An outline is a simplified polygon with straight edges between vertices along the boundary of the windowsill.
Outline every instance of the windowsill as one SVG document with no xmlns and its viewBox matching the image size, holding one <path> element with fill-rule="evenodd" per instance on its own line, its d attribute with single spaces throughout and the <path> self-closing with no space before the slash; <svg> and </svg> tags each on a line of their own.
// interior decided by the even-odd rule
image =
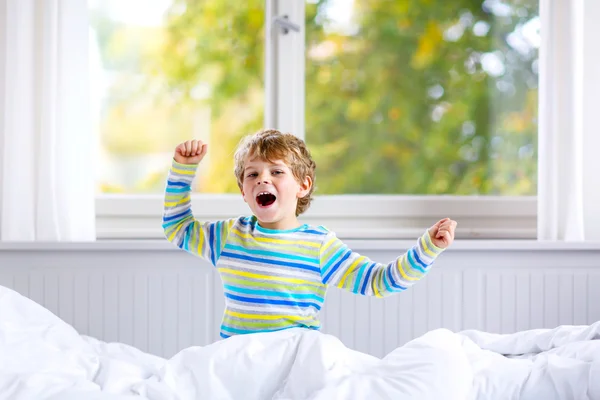
<svg viewBox="0 0 600 400">
<path fill-rule="evenodd" d="M 99 240 L 95 242 L 0 242 L 0 251 L 55 251 L 59 252 L 72 251 L 182 251 L 172 244 L 165 240 Z M 525 240 L 457 240 L 448 251 L 456 252 L 475 251 L 555 251 L 593 251 L 600 250 L 600 242 L 596 241 L 582 242 L 568 242 Z M 346 244 L 355 251 L 396 251 L 409 248 L 414 244 L 415 240 L 362 240 L 345 240 Z"/>
<path fill-rule="evenodd" d="M 317 196 L 310 208 L 301 218 L 302 223 L 326 226 L 344 240 L 414 240 L 439 219 L 449 217 L 458 222 L 457 239 L 466 240 L 532 240 L 536 239 L 537 217 L 537 197 L 471 196 L 350 195 Z M 163 238 L 162 225 L 163 195 L 99 195 L 96 201 L 97 223 L 97 238 L 105 240 L 159 240 Z M 201 221 L 211 221 L 248 215 L 249 210 L 240 195 L 192 195 L 192 209 L 196 218 Z"/>
</svg>

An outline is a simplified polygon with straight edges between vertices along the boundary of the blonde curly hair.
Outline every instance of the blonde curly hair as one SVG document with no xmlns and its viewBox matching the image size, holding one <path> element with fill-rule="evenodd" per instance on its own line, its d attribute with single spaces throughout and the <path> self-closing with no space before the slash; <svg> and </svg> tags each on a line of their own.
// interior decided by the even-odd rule
<svg viewBox="0 0 600 400">
<path fill-rule="evenodd" d="M 239 144 L 235 152 L 234 159 L 234 171 L 239 188 L 242 189 L 244 174 L 245 162 L 249 156 L 269 161 L 282 160 L 286 162 L 297 181 L 302 184 L 307 176 L 310 177 L 313 183 L 308 194 L 298 200 L 296 208 L 296 216 L 298 216 L 306 211 L 309 207 L 312 200 L 312 195 L 314 188 L 316 164 L 312 158 L 310 153 L 304 141 L 289 133 L 283 133 L 277 130 L 269 129 L 260 131 L 254 134 L 244 137 Z"/>
</svg>

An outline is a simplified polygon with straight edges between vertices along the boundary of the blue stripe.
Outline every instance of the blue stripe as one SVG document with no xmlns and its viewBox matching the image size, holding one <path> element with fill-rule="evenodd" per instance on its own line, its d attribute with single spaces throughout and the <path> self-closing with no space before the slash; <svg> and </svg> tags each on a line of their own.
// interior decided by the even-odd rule
<svg viewBox="0 0 600 400">
<path fill-rule="evenodd" d="M 175 186 L 184 187 L 188 187 L 190 186 L 189 183 L 184 182 L 174 181 L 168 180 L 167 183 L 168 186 Z"/>
<path fill-rule="evenodd" d="M 299 328 L 315 330 L 320 329 L 317 327 L 308 326 L 304 325 L 299 325 L 297 322 L 296 324 L 288 327 L 274 329 L 268 330 L 251 330 L 234 328 L 227 325 L 222 325 L 220 329 L 237 334 L 242 334 L 263 333 L 280 331 L 288 329 Z"/>
<path fill-rule="evenodd" d="M 293 233 L 301 231 L 309 225 L 304 224 L 300 226 L 295 228 L 283 230 L 275 229 L 270 229 L 262 227 L 259 225 L 256 226 L 256 230 L 262 233 L 273 234 Z"/>
<path fill-rule="evenodd" d="M 427 268 L 427 263 L 422 260 L 421 261 L 421 257 L 419 257 L 419 252 L 416 250 L 421 247 L 420 243 L 419 245 L 415 246 L 411 249 L 413 252 L 413 256 L 414 254 L 416 261 L 424 267 L 422 268 Z M 424 249 L 423 251 L 425 251 Z M 409 251 L 410 253 L 410 250 Z"/>
<path fill-rule="evenodd" d="M 184 234 L 182 240 L 179 240 L 177 244 L 178 247 L 182 249 L 184 249 L 185 240 L 185 236 Z M 175 240 L 177 240 L 177 235 L 176 233 Z"/>
<path fill-rule="evenodd" d="M 267 264 L 282 266 L 292 267 L 319 273 L 320 271 L 319 267 L 308 266 L 296 263 L 284 261 L 276 260 L 272 260 L 263 258 L 253 257 L 241 254 L 233 253 L 225 251 L 221 255 L 237 259 L 256 262 L 260 263 Z"/>
<path fill-rule="evenodd" d="M 169 216 L 163 216 L 163 221 L 166 222 L 182 218 L 188 214 L 191 214 L 191 211 L 188 207 L 188 209 L 178 214 L 173 215 Z"/>
<path fill-rule="evenodd" d="M 218 261 L 221 255 L 221 250 L 222 250 L 221 246 L 222 230 L 223 222 L 219 220 L 216 224 L 215 232 L 216 240 L 216 249 L 215 247 L 216 254 L 216 258 L 215 256 L 216 261 Z"/>
<path fill-rule="evenodd" d="M 413 255 L 415 259 L 410 262 L 411 265 L 416 269 L 422 272 L 422 273 L 426 273 L 425 272 L 424 268 L 426 268 L 428 264 L 423 263 L 420 259 L 417 253 L 414 249 L 410 249 L 408 253 L 409 261 L 411 261 L 410 256 Z"/>
<path fill-rule="evenodd" d="M 262 250 L 252 249 L 246 248 L 238 245 L 228 244 L 224 247 L 227 249 L 235 250 L 244 252 L 252 254 L 268 256 L 288 259 L 307 262 L 312 264 L 319 265 L 318 261 L 314 258 L 299 256 L 278 252 L 274 252 Z M 320 271 L 317 267 L 316 272 Z"/>
<path fill-rule="evenodd" d="M 353 292 L 358 294 L 359 286 L 361 280 L 364 273 L 364 271 L 369 263 L 367 262 L 365 262 L 361 267 L 358 272 L 358 274 L 355 280 L 355 284 L 354 287 Z"/>
<path fill-rule="evenodd" d="M 188 250 L 189 250 L 189 242 L 190 232 L 192 225 L 193 224 L 188 224 L 188 226 L 186 227 L 184 236 L 183 241 L 183 249 Z"/>
<path fill-rule="evenodd" d="M 209 240 L 208 247 L 211 253 L 211 261 L 214 266 L 216 266 L 216 263 L 214 249 L 214 244 L 215 234 L 214 230 L 215 226 L 214 224 L 211 224 L 209 230 Z"/>
<path fill-rule="evenodd" d="M 176 225 L 180 225 L 183 224 L 191 218 L 191 214 L 188 219 L 188 217 L 187 217 L 183 219 L 179 220 L 172 221 L 167 223 L 163 223 L 162 226 L 165 229 Z"/>
<path fill-rule="evenodd" d="M 348 250 L 342 259 L 332 268 L 331 269 L 323 281 L 328 282 L 330 277 L 338 270 L 342 263 L 348 259 L 352 253 L 352 251 L 350 250 Z"/>
<path fill-rule="evenodd" d="M 406 290 L 406 288 L 401 286 L 402 285 L 397 284 L 393 278 L 392 269 L 396 267 L 396 262 L 394 262 L 390 265 L 388 266 L 387 270 L 389 277 L 391 283 L 393 287 L 394 287 L 401 290 L 401 291 Z"/>
<path fill-rule="evenodd" d="M 220 332 L 220 336 L 225 339 L 229 338 L 230 337 L 232 336 L 226 335 L 224 333 Z"/>
<path fill-rule="evenodd" d="M 295 299 L 312 299 L 322 303 L 324 302 L 324 299 L 314 294 L 291 293 L 283 291 L 278 291 L 258 290 L 248 289 L 230 285 L 225 284 L 223 287 L 228 290 L 246 294 L 262 296 L 283 297 L 294 300 Z"/>
<path fill-rule="evenodd" d="M 375 264 L 373 263 L 370 267 L 368 271 L 365 279 L 363 283 L 363 286 L 361 290 L 361 294 L 364 295 L 365 295 L 366 287 L 369 281 L 369 278 L 373 268 L 374 268 Z"/>
<path fill-rule="evenodd" d="M 306 233 L 320 235 L 325 235 L 326 233 L 324 232 L 315 230 L 307 229 L 308 230 L 303 230 L 302 233 Z"/>
<path fill-rule="evenodd" d="M 390 286 L 389 285 L 386 278 L 385 269 L 382 271 L 381 278 L 382 280 L 388 293 L 390 293 L 394 292 Z M 381 289 L 380 292 L 381 294 Z"/>
<path fill-rule="evenodd" d="M 225 293 L 225 296 L 233 300 L 235 300 L 250 303 L 265 304 L 284 305 L 300 307 L 313 307 L 320 311 L 321 307 L 319 304 L 309 302 L 300 302 L 284 300 L 252 298 L 245 297 L 234 295 L 229 293 Z"/>
<path fill-rule="evenodd" d="M 162 226 L 165 230 L 166 229 L 170 227 L 175 225 L 179 225 L 185 223 L 187 219 L 186 217 L 185 219 L 181 220 L 177 220 L 166 223 L 163 223 Z"/>
<path fill-rule="evenodd" d="M 167 193 L 182 193 L 189 192 L 189 187 L 175 188 L 171 187 L 167 187 L 166 190 Z"/>
<path fill-rule="evenodd" d="M 325 266 L 322 270 L 322 274 L 326 274 L 328 270 L 339 258 L 342 253 L 348 249 L 347 246 L 343 245 L 337 251 L 334 255 L 330 258 Z"/>
</svg>

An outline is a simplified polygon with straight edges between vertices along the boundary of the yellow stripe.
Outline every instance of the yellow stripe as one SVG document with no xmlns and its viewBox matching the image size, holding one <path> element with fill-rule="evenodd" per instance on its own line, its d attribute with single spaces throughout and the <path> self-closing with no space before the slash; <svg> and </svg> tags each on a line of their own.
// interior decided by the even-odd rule
<svg viewBox="0 0 600 400">
<path fill-rule="evenodd" d="M 177 201 L 170 201 L 166 200 L 164 203 L 164 206 L 167 207 L 172 207 L 180 205 L 185 203 L 189 201 L 189 197 L 187 196 L 182 198 L 178 197 L 179 198 L 175 199 Z"/>
<path fill-rule="evenodd" d="M 398 264 L 398 269 L 403 278 L 408 281 L 416 281 L 420 279 L 418 278 L 408 276 L 406 272 L 404 270 L 403 261 L 406 261 L 406 257 L 404 254 L 402 257 L 398 259 L 397 266 Z"/>
<path fill-rule="evenodd" d="M 235 312 L 230 310 L 226 310 L 225 313 L 228 315 L 235 317 L 247 319 L 259 319 L 268 320 L 285 319 L 296 320 L 294 321 L 310 320 L 312 317 L 305 317 L 293 315 L 268 315 L 250 314 Z"/>
<path fill-rule="evenodd" d="M 254 237 L 247 233 L 242 232 L 237 229 L 232 229 L 233 233 L 243 238 L 247 238 L 262 242 L 269 243 L 291 244 L 296 245 L 300 245 L 318 248 L 320 247 L 320 244 L 318 243 L 303 241 L 295 241 L 276 239 L 258 237 Z"/>
<path fill-rule="evenodd" d="M 273 246 L 270 250 L 282 252 L 280 251 L 286 251 L 304 255 L 310 257 L 314 257 L 316 263 L 317 253 L 317 249 L 312 248 L 310 249 L 299 248 L 298 246 L 292 245 L 280 245 L 276 246 Z M 246 246 L 247 241 L 246 243 L 243 239 L 236 235 L 232 235 L 230 238 L 230 242 L 243 246 Z"/>
<path fill-rule="evenodd" d="M 328 241 L 323 247 L 321 251 L 323 254 L 332 244 L 333 243 L 336 241 L 336 237 L 334 237 Z"/>
<path fill-rule="evenodd" d="M 198 243 L 198 249 L 197 254 L 204 256 L 208 256 L 203 254 L 202 253 L 204 241 L 204 236 L 203 223 L 201 226 L 199 223 L 198 230 L 198 234 L 199 238 Z"/>
<path fill-rule="evenodd" d="M 169 235 L 168 240 L 172 242 L 180 229 L 181 229 L 182 225 L 183 224 L 179 224 L 175 226 L 173 232 Z"/>
<path fill-rule="evenodd" d="M 314 282 L 293 278 L 278 277 L 247 272 L 243 271 L 238 271 L 226 268 L 220 268 L 221 272 L 229 273 L 233 275 L 250 277 L 253 278 L 268 280 L 277 281 L 281 281 L 301 284 L 305 284 L 315 286 L 320 286 L 323 284 Z"/>
<path fill-rule="evenodd" d="M 195 170 L 189 170 L 181 169 L 176 167 L 172 167 L 172 172 L 185 175 L 193 175 L 195 174 Z"/>
<path fill-rule="evenodd" d="M 362 261 L 367 257 L 361 256 L 360 257 L 356 259 L 346 271 L 342 277 L 338 286 L 340 288 L 344 288 L 345 282 L 350 273 L 355 272 L 354 267 L 360 262 Z"/>
</svg>

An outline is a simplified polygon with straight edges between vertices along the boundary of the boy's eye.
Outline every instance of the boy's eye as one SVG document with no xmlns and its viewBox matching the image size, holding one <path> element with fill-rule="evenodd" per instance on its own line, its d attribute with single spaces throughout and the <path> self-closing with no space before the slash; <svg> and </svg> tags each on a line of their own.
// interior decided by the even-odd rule
<svg viewBox="0 0 600 400">
<path fill-rule="evenodd" d="M 251 173 L 246 177 L 256 177 L 257 175 L 257 173 Z"/>
<path fill-rule="evenodd" d="M 283 171 L 279 170 L 275 170 L 277 171 L 273 171 L 273 174 L 283 174 Z"/>
</svg>

